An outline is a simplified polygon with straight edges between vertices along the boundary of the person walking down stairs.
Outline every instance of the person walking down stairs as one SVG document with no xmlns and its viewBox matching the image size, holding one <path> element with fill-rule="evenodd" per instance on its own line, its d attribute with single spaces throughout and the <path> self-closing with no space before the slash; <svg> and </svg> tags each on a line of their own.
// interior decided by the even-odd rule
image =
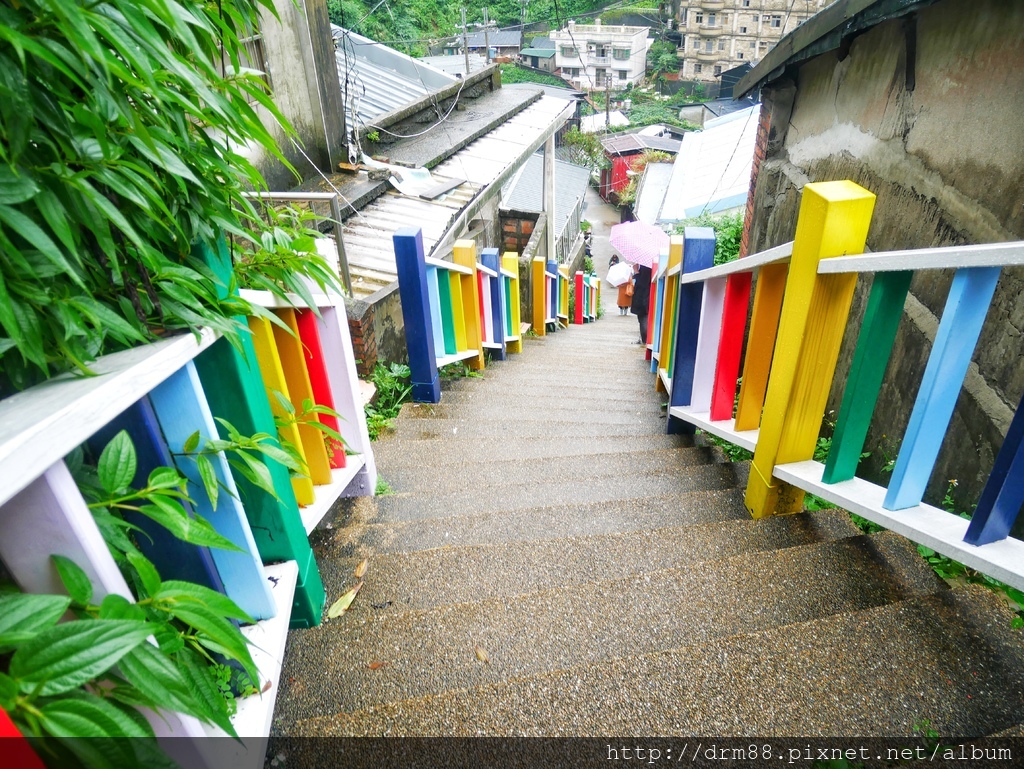
<svg viewBox="0 0 1024 769">
<path fill-rule="evenodd" d="M 640 265 L 636 270 L 633 282 L 633 293 L 630 310 L 637 316 L 639 325 L 639 339 L 638 344 L 646 346 L 647 340 L 648 315 L 650 288 L 652 276 L 652 268 Z"/>
<path fill-rule="evenodd" d="M 624 316 L 629 314 L 631 304 L 634 290 L 633 284 L 633 280 L 630 279 L 619 285 L 618 290 L 617 304 L 620 316 Z M 618 263 L 618 256 L 613 256 L 614 263 Z"/>
</svg>

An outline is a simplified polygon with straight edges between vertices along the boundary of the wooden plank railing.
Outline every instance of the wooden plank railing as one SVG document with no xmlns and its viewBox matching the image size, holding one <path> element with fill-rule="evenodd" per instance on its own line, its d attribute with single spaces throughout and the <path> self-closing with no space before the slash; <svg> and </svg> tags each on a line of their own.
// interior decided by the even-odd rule
<svg viewBox="0 0 1024 769">
<path fill-rule="evenodd" d="M 1024 542 L 1008 536 L 1024 499 L 1024 415 L 1019 405 L 971 522 L 922 502 L 1003 265 L 1024 264 L 1024 243 L 990 244 L 863 255 L 875 195 L 849 181 L 806 184 L 794 242 L 725 265 L 710 267 L 714 246 L 713 234 L 701 228 L 690 228 L 673 239 L 652 284 L 651 367 L 656 387 L 669 395 L 669 433 L 702 429 L 754 452 L 744 503 L 754 518 L 800 510 L 807 491 L 1019 589 L 1024 589 Z M 942 268 L 956 271 L 890 483 L 884 488 L 854 476 L 880 389 L 913 271 Z M 813 457 L 859 272 L 875 273 L 826 462 L 814 462 Z M 749 304 L 752 273 L 758 274 L 752 309 Z M 741 385 L 737 393 L 740 352 L 745 346 Z"/>
<path fill-rule="evenodd" d="M 601 282 L 595 273 L 586 273 L 578 270 L 575 276 L 575 289 L 576 299 L 573 323 L 580 325 L 597 320 L 600 303 L 600 294 Z"/>
</svg>

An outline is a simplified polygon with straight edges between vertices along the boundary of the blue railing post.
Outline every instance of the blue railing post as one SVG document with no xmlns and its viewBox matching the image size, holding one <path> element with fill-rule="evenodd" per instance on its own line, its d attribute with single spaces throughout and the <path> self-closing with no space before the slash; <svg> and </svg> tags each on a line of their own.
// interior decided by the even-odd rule
<svg viewBox="0 0 1024 769">
<path fill-rule="evenodd" d="M 497 248 L 486 248 L 481 251 L 480 259 L 483 266 L 495 272 L 497 277 L 489 280 L 491 303 L 493 343 L 500 345 L 500 348 L 491 348 L 491 354 L 498 360 L 506 360 L 507 356 L 505 337 L 506 321 L 505 317 L 506 311 L 503 293 L 504 279 L 501 271 L 502 267 L 501 260 Z"/>
<path fill-rule="evenodd" d="M 669 406 L 689 406 L 691 402 L 701 315 L 703 282 L 680 284 L 676 327 L 675 356 L 671 377 L 672 386 L 669 396 Z M 682 269 L 683 274 L 691 273 L 714 266 L 715 238 L 714 229 L 707 227 L 685 227 Z M 691 434 L 696 430 L 692 423 L 668 416 L 667 434 Z"/>
<path fill-rule="evenodd" d="M 433 326 L 431 321 L 425 258 L 421 229 L 404 227 L 396 231 L 393 237 L 399 288 L 411 374 L 412 398 L 418 402 L 436 403 L 440 401 L 440 384 L 434 342 Z"/>
<path fill-rule="evenodd" d="M 1001 271 L 1000 267 L 960 268 L 954 277 L 917 397 L 883 504 L 884 509 L 899 510 L 917 506 L 921 501 L 940 449 L 963 383 Z"/>
<path fill-rule="evenodd" d="M 964 539 L 968 544 L 981 545 L 1002 540 L 1008 536 L 1024 501 L 1024 397 L 1019 404 L 973 515 Z"/>
</svg>

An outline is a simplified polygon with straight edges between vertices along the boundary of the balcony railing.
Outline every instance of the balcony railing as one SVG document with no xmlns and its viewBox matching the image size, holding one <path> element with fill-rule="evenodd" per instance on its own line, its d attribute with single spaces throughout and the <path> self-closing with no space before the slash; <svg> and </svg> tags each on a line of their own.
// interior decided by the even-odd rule
<svg viewBox="0 0 1024 769">
<path fill-rule="evenodd" d="M 849 181 L 806 184 L 794 242 L 714 268 L 714 232 L 709 228 L 687 228 L 685 236 L 674 236 L 652 283 L 651 356 L 657 387 L 669 393 L 669 432 L 689 432 L 697 427 L 754 452 L 744 504 L 755 518 L 800 510 L 807 491 L 1020 590 L 1024 588 L 1024 542 L 1008 536 L 1024 500 L 1024 402 L 1018 408 L 970 522 L 922 502 L 1003 265 L 1024 265 L 1024 242 L 857 255 L 863 251 L 875 195 Z M 905 381 L 903 388 L 918 392 L 888 487 L 883 487 L 854 476 L 886 369 L 914 270 L 955 269 L 947 301 L 920 385 Z M 861 272 L 875 274 L 843 395 L 830 451 L 824 463 L 812 460 L 857 280 Z M 741 385 L 733 414 L 742 349 L 746 348 Z M 759 273 L 747 330 L 752 273 Z"/>
<path fill-rule="evenodd" d="M 726 58 L 726 51 L 710 51 L 700 50 L 696 52 L 696 57 L 703 62 L 717 62 Z"/>
</svg>

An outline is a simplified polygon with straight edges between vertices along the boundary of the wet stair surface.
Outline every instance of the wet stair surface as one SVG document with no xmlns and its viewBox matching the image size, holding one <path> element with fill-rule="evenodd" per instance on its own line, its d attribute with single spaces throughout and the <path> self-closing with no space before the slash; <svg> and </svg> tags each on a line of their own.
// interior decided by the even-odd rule
<svg viewBox="0 0 1024 769">
<path fill-rule="evenodd" d="M 290 633 L 274 726 L 276 735 L 752 735 L 835 736 L 909 735 L 923 718 L 944 735 L 982 736 L 1019 728 L 1024 707 L 1024 634 L 1011 628 L 1012 613 L 994 593 L 973 586 L 952 589 L 936 577 L 909 542 L 887 531 L 864 536 L 843 511 L 824 511 L 753 521 L 741 505 L 746 466 L 730 464 L 691 437 L 666 435 L 664 412 L 636 339 L 636 319 L 611 313 L 597 323 L 525 340 L 523 353 L 488 365 L 483 377 L 446 382 L 441 405 L 406 405 L 393 433 L 375 444 L 378 469 L 395 493 L 354 502 L 314 532 L 314 547 L 331 601 L 355 585 L 354 567 L 369 559 L 363 586 L 349 611 L 317 628 Z"/>
</svg>

